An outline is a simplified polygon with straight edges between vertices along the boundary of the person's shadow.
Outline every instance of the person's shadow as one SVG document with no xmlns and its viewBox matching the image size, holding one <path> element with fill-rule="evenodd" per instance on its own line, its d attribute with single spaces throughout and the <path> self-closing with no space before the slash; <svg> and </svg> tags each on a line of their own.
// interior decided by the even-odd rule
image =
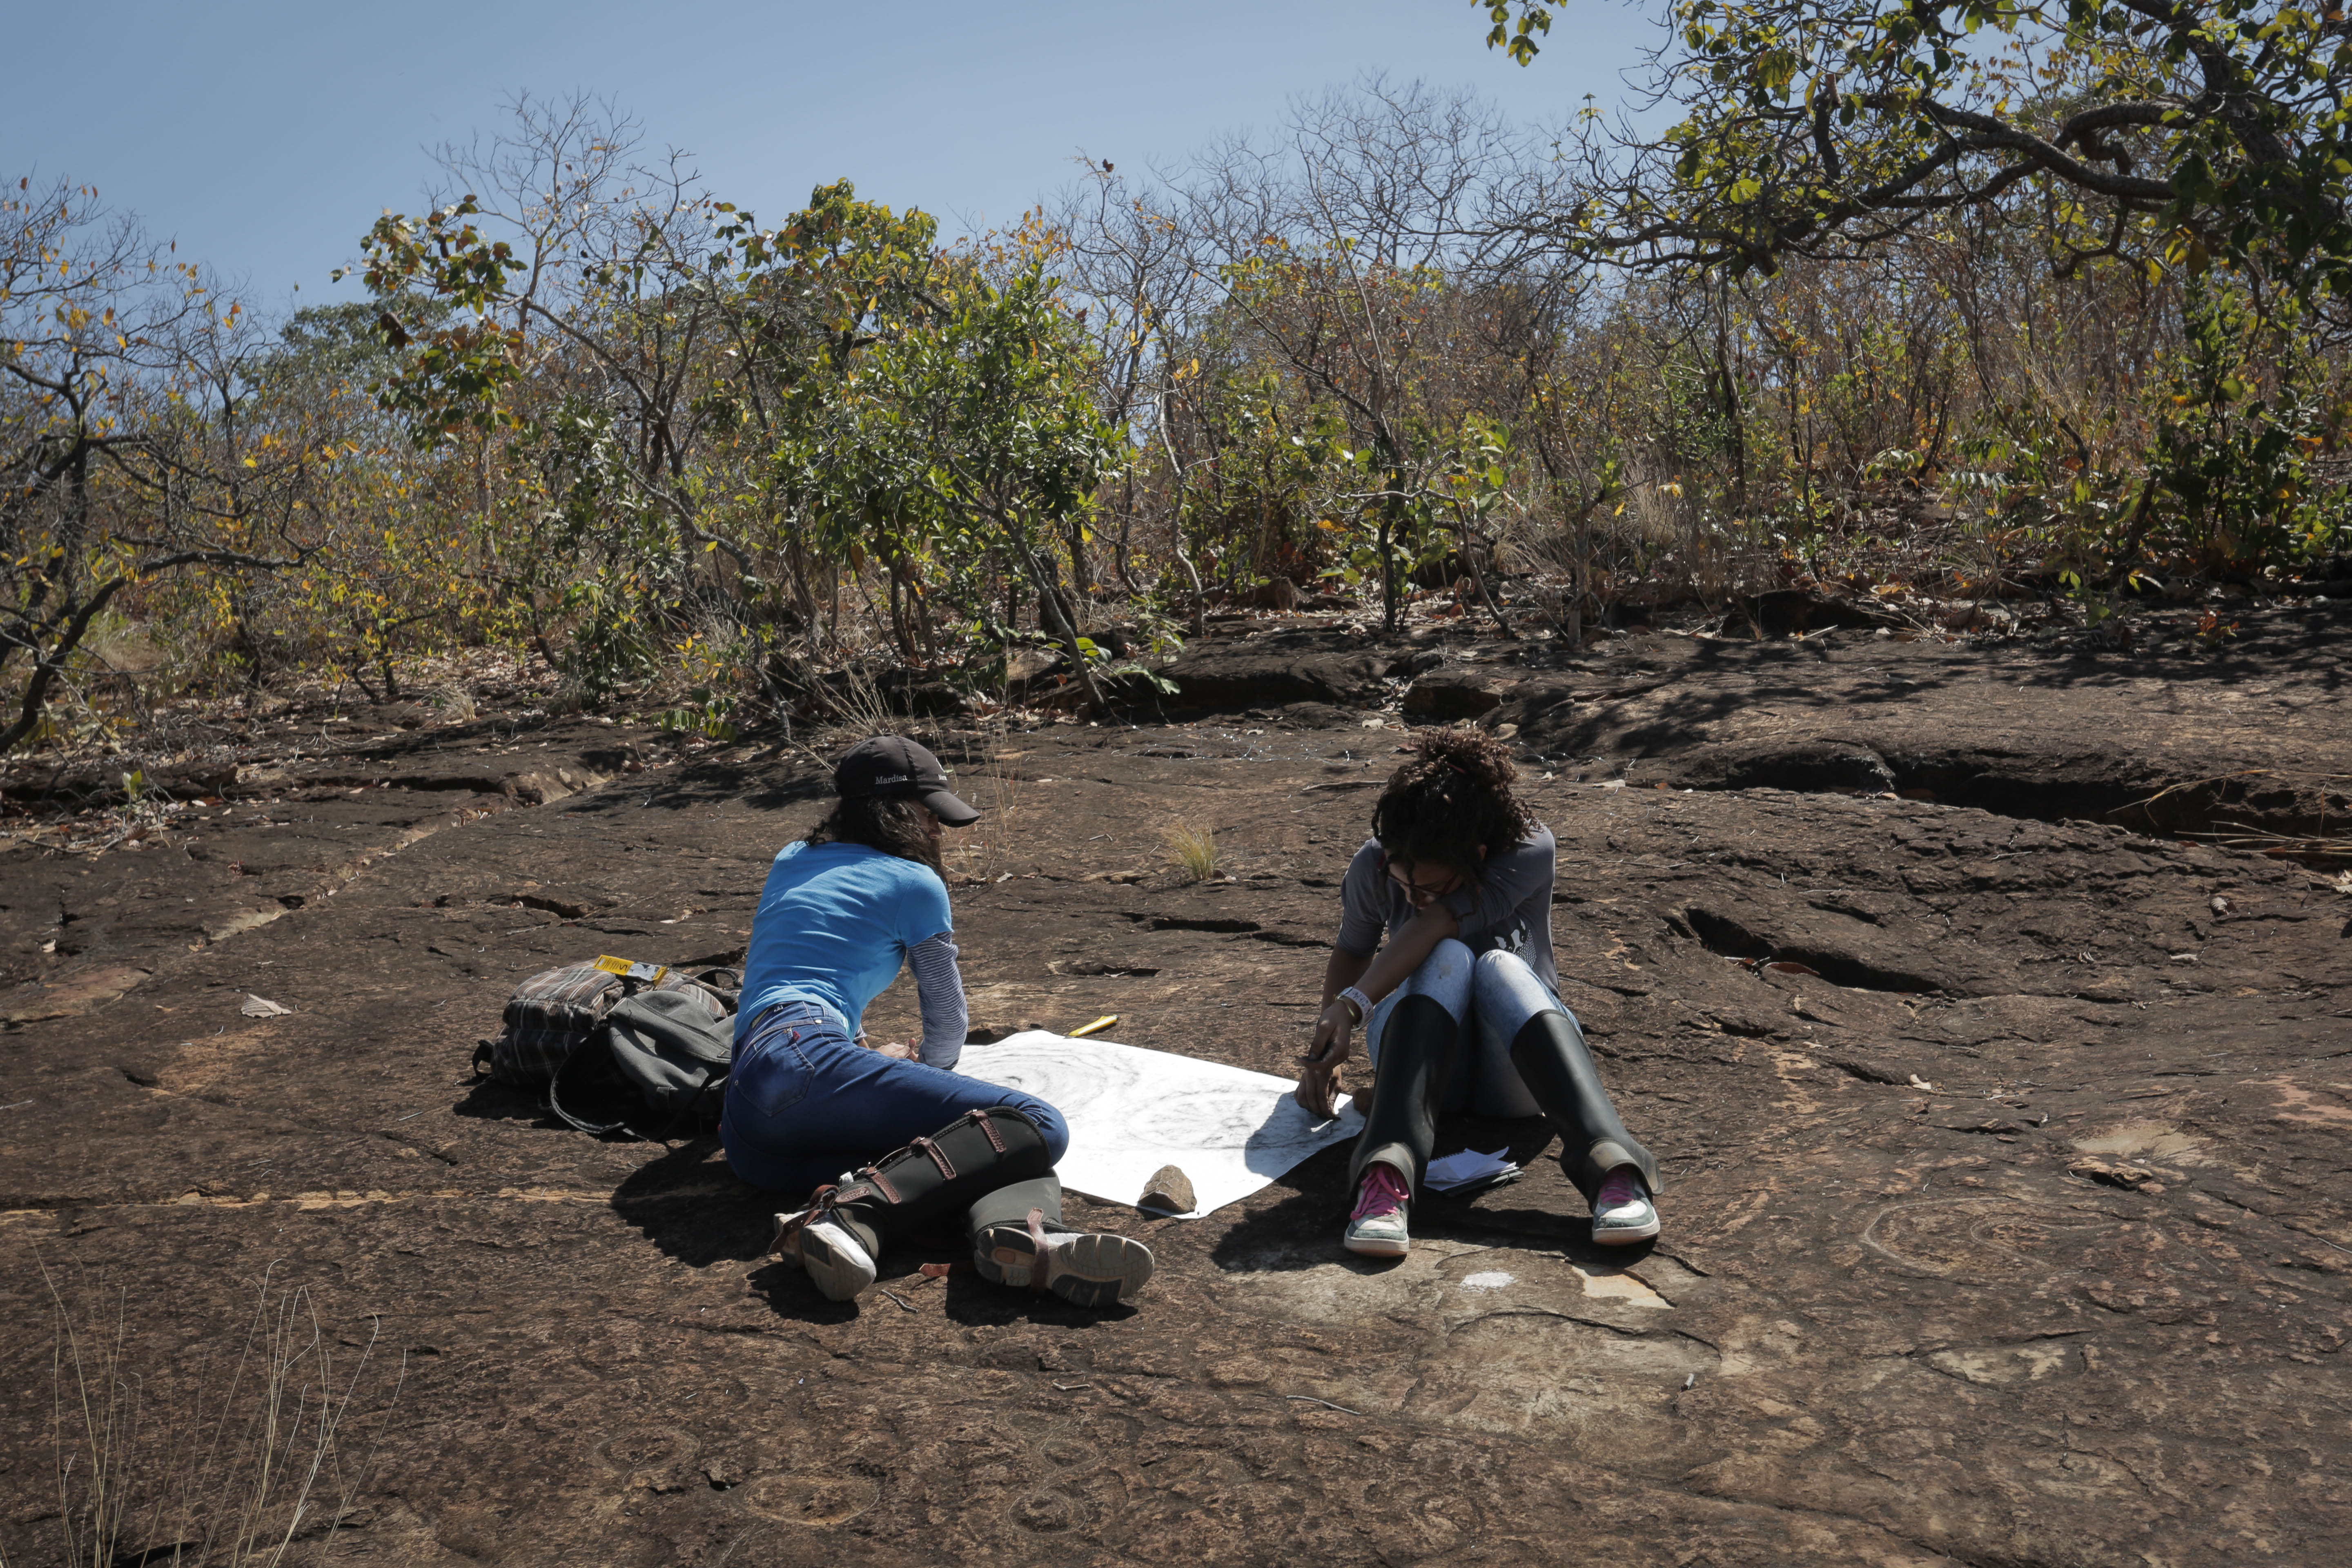
<svg viewBox="0 0 2352 1568">
<path fill-rule="evenodd" d="M 772 1215 L 781 1205 L 774 1198 L 744 1182 L 729 1168 L 716 1135 L 705 1135 L 677 1145 L 662 1156 L 640 1165 L 620 1183 L 610 1201 L 614 1211 L 667 1255 L 690 1267 L 704 1268 L 726 1261 L 750 1261 L 764 1255 L 773 1229 Z"/>
<path fill-rule="evenodd" d="M 640 1165 L 619 1184 L 610 1200 L 613 1210 L 666 1255 L 697 1269 L 727 1263 L 754 1264 L 745 1280 L 781 1317 L 813 1322 L 842 1322 L 858 1316 L 858 1303 L 829 1301 L 817 1291 L 799 1268 L 769 1255 L 777 1211 L 786 1206 L 779 1198 L 741 1180 L 729 1166 L 716 1135 L 704 1135 L 672 1148 L 666 1154 Z"/>
</svg>

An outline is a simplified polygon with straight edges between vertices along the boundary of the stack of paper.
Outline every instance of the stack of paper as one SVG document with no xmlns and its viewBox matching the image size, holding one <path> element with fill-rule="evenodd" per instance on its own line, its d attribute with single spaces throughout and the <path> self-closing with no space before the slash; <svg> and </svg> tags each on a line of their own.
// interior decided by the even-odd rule
<svg viewBox="0 0 2352 1568">
<path fill-rule="evenodd" d="M 1423 1184 L 1430 1191 L 1445 1192 L 1509 1180 L 1521 1173 L 1521 1167 L 1506 1157 L 1507 1151 L 1486 1152 L 1464 1151 L 1429 1162 Z"/>
</svg>

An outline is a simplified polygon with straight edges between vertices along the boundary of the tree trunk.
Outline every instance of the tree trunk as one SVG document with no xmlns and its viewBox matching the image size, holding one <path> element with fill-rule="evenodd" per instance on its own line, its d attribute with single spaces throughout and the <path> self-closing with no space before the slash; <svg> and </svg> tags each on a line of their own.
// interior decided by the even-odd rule
<svg viewBox="0 0 2352 1568">
<path fill-rule="evenodd" d="M 1171 550 L 1187 574 L 1192 591 L 1191 636 L 1202 637 L 1206 628 L 1203 583 L 1185 544 L 1183 534 L 1187 476 L 1168 426 L 1166 391 L 1161 392 L 1157 425 L 1169 457 L 1174 485 L 1170 511 Z"/>
<path fill-rule="evenodd" d="M 1741 405 L 1728 352 L 1728 308 L 1718 308 L 1717 328 L 1716 367 L 1721 411 L 1728 435 L 1728 455 L 1733 466 L 1734 509 L 1744 515 L 1748 508 L 1748 468 Z"/>
<path fill-rule="evenodd" d="M 1401 508 L 1399 501 L 1392 496 L 1383 501 L 1378 535 L 1381 571 L 1385 631 L 1395 633 L 1399 625 L 1399 587 L 1395 554 L 1396 524 Z M 1401 474 L 1391 473 L 1391 485 L 1402 482 Z"/>
<path fill-rule="evenodd" d="M 1085 548 L 1085 531 L 1082 524 L 1074 518 L 1067 525 L 1067 542 L 1073 571 L 1071 590 L 1075 595 L 1090 597 L 1093 585 L 1091 571 Z"/>
<path fill-rule="evenodd" d="M 1516 634 L 1500 609 L 1486 584 L 1474 547 L 1474 534 L 1465 524 L 1456 530 L 1465 563 L 1488 613 L 1507 640 L 1516 640 Z"/>
<path fill-rule="evenodd" d="M 906 587 L 903 573 L 898 562 L 894 559 L 887 563 L 889 614 L 894 636 L 905 662 L 911 666 L 919 662 L 919 652 L 909 630 L 902 606 Z"/>
<path fill-rule="evenodd" d="M 47 654 L 37 653 L 15 721 L 0 731 L 0 754 L 7 753 L 37 729 L 52 683 L 86 634 L 92 620 L 129 579 L 118 577 L 98 586 L 89 600 L 77 610 L 68 610 L 58 639 Z"/>
<path fill-rule="evenodd" d="M 1063 644 L 1088 700 L 1095 711 L 1107 714 L 1109 710 L 1083 649 L 1079 647 L 1078 635 L 1065 610 L 1050 563 L 1037 555 L 1018 524 L 1007 522 L 1007 531 L 1018 559 L 1024 563 L 1038 600 L 1040 619 L 1052 621 L 1052 631 Z"/>
<path fill-rule="evenodd" d="M 1591 506 L 1580 509 L 1573 534 L 1570 591 L 1562 626 L 1570 654 L 1582 650 L 1582 613 L 1589 592 L 1591 565 Z"/>
</svg>

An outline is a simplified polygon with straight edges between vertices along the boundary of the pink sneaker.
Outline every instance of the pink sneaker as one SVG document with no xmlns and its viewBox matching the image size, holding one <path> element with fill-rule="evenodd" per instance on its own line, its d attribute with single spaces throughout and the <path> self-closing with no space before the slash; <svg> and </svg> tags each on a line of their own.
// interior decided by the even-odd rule
<svg viewBox="0 0 2352 1568">
<path fill-rule="evenodd" d="M 1349 1251 L 1364 1256 L 1395 1258 L 1406 1256 L 1410 1244 L 1406 1215 L 1410 1194 L 1402 1175 L 1385 1163 L 1376 1163 L 1368 1167 L 1361 1180 L 1359 1199 L 1345 1232 L 1344 1244 Z"/>
<path fill-rule="evenodd" d="M 1592 1203 L 1592 1241 L 1603 1245 L 1624 1245 L 1656 1237 L 1661 1229 L 1658 1215 L 1638 1169 L 1628 1163 L 1609 1172 Z"/>
</svg>

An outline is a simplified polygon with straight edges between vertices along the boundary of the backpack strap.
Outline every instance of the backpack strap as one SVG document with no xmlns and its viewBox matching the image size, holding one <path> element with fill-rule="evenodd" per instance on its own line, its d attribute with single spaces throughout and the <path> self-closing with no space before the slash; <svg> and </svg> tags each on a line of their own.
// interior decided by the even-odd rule
<svg viewBox="0 0 2352 1568">
<path fill-rule="evenodd" d="M 495 1042 L 488 1038 L 480 1038 L 472 1056 L 472 1067 L 475 1077 L 478 1079 L 488 1073 L 495 1047 Z"/>
<path fill-rule="evenodd" d="M 632 1127 L 625 1129 L 640 1139 L 666 1143 L 707 1136 L 719 1119 L 728 1075 L 721 1073 L 695 1092 L 693 1097 L 677 1109 L 657 1132 L 643 1132 Z"/>
<path fill-rule="evenodd" d="M 740 1008 L 743 986 L 743 976 L 739 971 L 723 967 L 713 967 L 692 974 L 688 978 L 716 997 L 727 1014 L 733 1016 Z"/>
<path fill-rule="evenodd" d="M 593 1122 L 563 1108 L 560 1101 L 560 1091 L 565 1075 L 575 1064 L 591 1056 L 597 1046 L 604 1043 L 604 1028 L 601 1026 L 581 1047 L 573 1050 L 549 1081 L 547 1107 L 549 1110 L 574 1129 L 599 1136 L 623 1131 L 632 1137 L 642 1137 L 623 1120 L 607 1123 Z"/>
</svg>

